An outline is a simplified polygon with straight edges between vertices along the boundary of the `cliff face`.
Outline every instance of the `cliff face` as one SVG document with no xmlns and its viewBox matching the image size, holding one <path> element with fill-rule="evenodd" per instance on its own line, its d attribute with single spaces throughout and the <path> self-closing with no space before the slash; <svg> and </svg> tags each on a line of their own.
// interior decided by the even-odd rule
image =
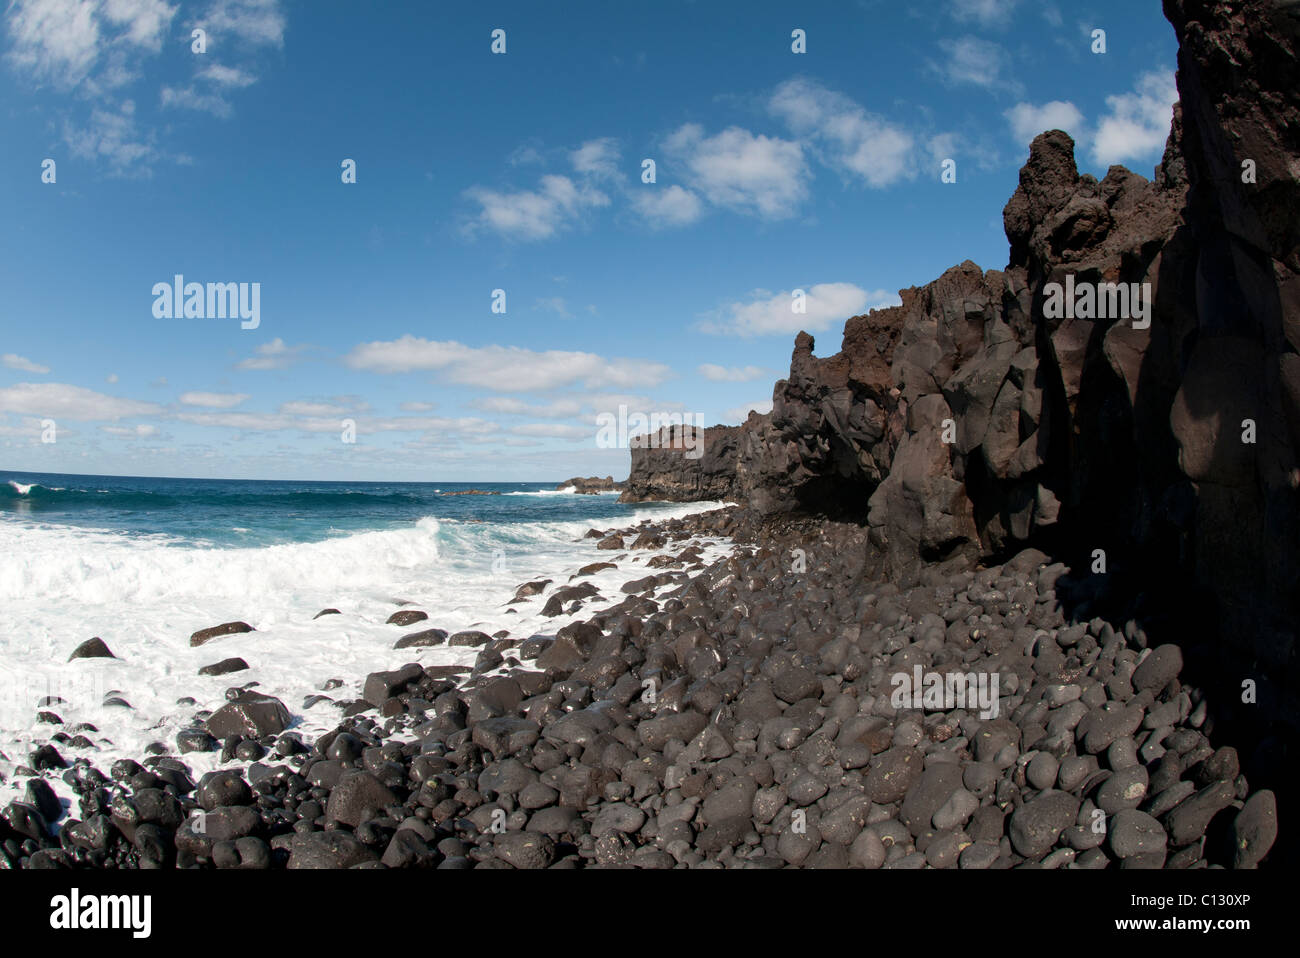
<svg viewBox="0 0 1300 958">
<path fill-rule="evenodd" d="M 677 426 L 664 429 L 650 440 L 639 444 L 634 441 L 631 451 L 632 465 L 630 477 L 623 486 L 621 502 L 660 501 L 709 501 L 734 499 L 736 492 L 736 458 L 738 427 L 718 426 L 702 429 L 691 426 Z"/>
<path fill-rule="evenodd" d="M 719 453 L 699 463 L 634 451 L 631 487 L 643 498 L 732 498 L 767 514 L 848 515 L 865 522 L 893 577 L 911 578 L 929 561 L 1002 556 L 1032 544 L 1087 568 L 1101 549 L 1111 584 L 1125 582 L 1134 594 L 1177 586 L 1215 599 L 1221 631 L 1274 675 L 1295 678 L 1294 625 L 1300 615 L 1300 67 L 1300 2 L 1164 0 L 1179 41 L 1180 96 L 1165 154 L 1151 181 L 1116 166 L 1100 181 L 1077 172 L 1072 139 L 1058 130 L 1038 136 L 1003 217 L 1011 252 L 1006 270 L 986 272 L 967 261 L 924 287 L 901 291 L 902 306 L 848 319 L 840 352 L 819 359 L 806 332 L 796 338 L 789 377 L 775 385 L 772 413 L 714 435 Z M 1140 318 L 1065 317 L 1058 308 L 1060 288 L 1131 283 L 1151 312 Z"/>
<path fill-rule="evenodd" d="M 1191 536 L 1197 581 L 1212 584 L 1223 614 L 1224 633 L 1230 640 L 1250 637 L 1251 650 L 1266 664 L 1286 664 L 1293 690 L 1296 676 L 1295 635 L 1300 616 L 1300 310 L 1300 6 L 1290 0 L 1214 3 L 1197 0 L 1165 0 L 1164 8 L 1180 39 L 1178 84 L 1183 103 L 1184 149 L 1189 184 L 1180 294 L 1184 305 L 1180 326 L 1171 330 L 1167 358 L 1182 375 L 1170 422 L 1179 447 L 1179 466 L 1195 489 Z M 1243 455 L 1240 422 L 1247 417 L 1257 422 L 1258 442 Z"/>
</svg>

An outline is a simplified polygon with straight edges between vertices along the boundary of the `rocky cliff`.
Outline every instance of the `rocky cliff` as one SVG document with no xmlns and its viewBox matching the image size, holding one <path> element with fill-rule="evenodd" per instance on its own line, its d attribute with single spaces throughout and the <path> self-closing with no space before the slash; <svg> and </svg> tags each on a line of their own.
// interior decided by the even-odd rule
<svg viewBox="0 0 1300 958">
<path fill-rule="evenodd" d="M 632 445 L 632 469 L 619 501 L 625 502 L 656 501 L 708 501 L 733 499 L 736 494 L 736 459 L 738 427 L 717 426 L 703 429 L 688 425 L 667 427 L 653 437 L 643 437 Z"/>
<path fill-rule="evenodd" d="M 1232 667 L 1251 664 L 1250 678 L 1296 688 L 1295 623 L 1300 620 L 1300 82 L 1300 4 L 1278 0 L 1165 0 L 1164 9 L 1179 38 L 1179 94 L 1165 156 L 1150 180 L 1116 166 L 1101 180 L 1077 172 L 1072 139 L 1058 130 L 1037 137 L 1004 215 L 1010 262 L 999 272 L 963 262 L 927 286 L 900 291 L 903 305 L 847 320 L 840 352 L 820 359 L 808 333 L 797 336 L 789 377 L 775 385 L 772 413 L 712 434 L 713 455 L 696 462 L 662 451 L 634 451 L 630 488 L 638 498 L 731 498 L 766 514 L 827 514 L 865 522 L 892 578 L 913 579 L 929 562 L 992 560 L 1031 545 L 1071 561 L 1075 569 L 1106 569 L 1077 583 L 1078 613 L 1118 600 L 1136 615 L 1194 593 L 1212 601 L 1197 622 L 1220 635 Z M 1097 315 L 1103 293 L 1115 307 L 1120 288 L 1101 284 L 1130 284 L 1150 313 L 1142 318 Z M 1062 316 L 1059 290 L 1098 289 L 1093 311 Z"/>
</svg>

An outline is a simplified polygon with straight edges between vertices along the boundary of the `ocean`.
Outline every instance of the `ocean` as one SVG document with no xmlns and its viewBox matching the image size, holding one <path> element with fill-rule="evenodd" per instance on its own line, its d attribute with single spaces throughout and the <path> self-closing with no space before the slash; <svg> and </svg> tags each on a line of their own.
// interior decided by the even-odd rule
<svg viewBox="0 0 1300 958">
<path fill-rule="evenodd" d="M 357 697 L 365 674 L 415 661 L 427 664 L 472 664 L 477 649 L 392 649 L 397 638 L 423 628 L 508 630 L 513 638 L 552 633 L 572 617 L 541 617 L 545 595 L 508 607 L 519 584 L 548 577 L 557 589 L 585 564 L 610 559 L 584 533 L 708 510 L 718 504 L 621 504 L 616 494 L 584 495 L 555 490 L 556 483 L 372 483 L 212 480 L 0 472 L 0 754 L 0 773 L 9 781 L 34 741 L 45 742 L 55 730 L 36 713 L 51 712 L 69 735 L 84 734 L 94 749 L 58 746 L 68 761 L 87 753 L 103 768 L 115 757 L 141 758 L 155 742 L 176 753 L 175 733 L 192 724 L 195 711 L 220 707 L 228 688 L 255 682 L 259 690 L 282 699 L 307 737 L 337 726 L 341 709 L 328 700 L 302 708 L 331 679 L 344 685 L 323 693 L 336 701 Z M 649 574 L 644 564 L 655 552 L 643 549 L 589 579 L 610 603 L 622 598 L 621 583 Z M 256 629 L 190 648 L 191 632 L 238 619 Z M 117 658 L 67 661 L 73 650 L 90 637 L 101 637 Z M 199 676 L 199 668 L 230 657 L 243 657 L 250 669 L 219 677 Z M 398 607 L 426 611 L 429 620 L 403 628 L 385 622 Z M 190 753 L 183 758 L 198 773 L 219 766 L 217 753 Z M 725 543 L 707 541 L 706 558 L 724 554 Z M 447 495 L 473 488 L 497 495 Z M 315 619 L 328 606 L 341 613 Z M 597 599 L 577 615 L 590 616 Z"/>
</svg>

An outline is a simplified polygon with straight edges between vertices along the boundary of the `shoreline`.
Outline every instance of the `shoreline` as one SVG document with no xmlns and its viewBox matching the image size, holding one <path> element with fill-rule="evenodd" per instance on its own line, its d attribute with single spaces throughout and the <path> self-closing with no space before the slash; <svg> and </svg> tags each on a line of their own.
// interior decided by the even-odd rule
<svg viewBox="0 0 1300 958">
<path fill-rule="evenodd" d="M 1277 835 L 1273 793 L 1251 789 L 1232 743 L 1213 733 L 1214 703 L 1179 683 L 1181 656 L 1166 645 L 1150 651 L 1143 629 L 1100 620 L 1067 624 L 1054 588 L 1067 571 L 1032 549 L 989 569 L 931 566 L 918 584 L 903 588 L 880 580 L 880 557 L 859 525 L 800 519 L 764 523 L 736 505 L 623 529 L 624 550 L 591 547 L 591 565 L 642 552 L 648 575 L 623 582 L 620 601 L 586 615 L 583 580 L 519 587 L 521 603 L 551 602 L 576 614 L 552 634 L 495 638 L 483 633 L 444 637 L 476 650 L 474 665 L 411 665 L 354 679 L 364 698 L 331 729 L 305 742 L 255 690 L 218 711 L 217 726 L 268 731 L 221 747 L 250 764 L 198 775 L 185 754 L 117 761 L 110 769 L 51 770 L 78 795 L 56 838 L 49 834 L 52 789 L 32 785 L 24 803 L 6 808 L 10 831 L 0 838 L 9 867 L 579 867 L 583 866 L 944 868 L 1254 866 Z M 914 668 L 997 676 L 998 716 L 984 719 L 966 708 L 898 709 L 892 702 L 891 676 Z M 699 538 L 727 540 L 729 553 L 706 563 L 687 544 Z M 436 625 L 421 619 L 402 629 L 409 637 Z"/>
</svg>

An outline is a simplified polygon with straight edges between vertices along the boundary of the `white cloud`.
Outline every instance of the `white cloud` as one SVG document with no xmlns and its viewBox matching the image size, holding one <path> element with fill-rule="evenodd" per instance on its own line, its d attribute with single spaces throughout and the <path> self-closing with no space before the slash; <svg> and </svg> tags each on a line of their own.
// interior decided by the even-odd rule
<svg viewBox="0 0 1300 958">
<path fill-rule="evenodd" d="M 81 387 L 58 383 L 22 383 L 0 390 L 0 410 L 40 417 L 78 421 L 116 420 L 126 417 L 160 414 L 164 410 L 156 404 L 115 397 Z"/>
<path fill-rule="evenodd" d="M 166 86 L 160 90 L 160 105 L 166 108 L 188 109 L 210 113 L 217 117 L 226 118 L 232 114 L 233 108 L 225 98 L 216 93 L 202 93 L 193 87 L 177 88 Z"/>
<path fill-rule="evenodd" d="M 535 302 L 536 307 L 543 310 L 553 312 L 563 318 L 571 318 L 571 314 L 568 310 L 566 300 L 562 297 L 546 297 L 542 298 L 538 298 Z"/>
<path fill-rule="evenodd" d="M 581 175 L 602 178 L 616 178 L 618 174 L 618 162 L 620 158 L 620 152 L 616 141 L 611 138 L 601 138 L 585 142 L 576 150 L 571 153 L 570 158 L 576 172 Z"/>
<path fill-rule="evenodd" d="M 399 408 L 404 411 L 411 412 L 427 412 L 437 407 L 436 404 L 427 402 L 407 401 L 399 404 Z"/>
<path fill-rule="evenodd" d="M 198 17 L 196 23 L 218 39 L 224 34 L 231 34 L 252 45 L 282 46 L 287 23 L 279 0 L 213 0 L 206 12 Z"/>
<path fill-rule="evenodd" d="M 100 37 L 96 0 L 19 0 L 9 9 L 8 26 L 13 45 L 10 56 L 15 65 L 30 72 L 39 80 L 51 80 L 65 87 L 73 87 L 85 79 L 98 58 Z"/>
<path fill-rule="evenodd" d="M 297 431 L 321 434 L 337 434 L 341 428 L 338 415 L 296 415 L 285 411 L 283 407 L 278 413 L 229 412 L 179 413 L 175 419 L 201 427 L 235 429 L 245 432 L 266 432 Z M 356 425 L 358 435 L 395 432 L 435 433 L 440 439 L 492 435 L 502 428 L 497 423 L 473 417 L 452 418 L 411 416 L 407 417 L 365 417 L 357 416 Z"/>
<path fill-rule="evenodd" d="M 169 5 L 161 0 L 105 0 L 102 7 L 103 16 L 111 23 L 124 27 L 122 37 L 134 45 L 156 52 L 161 48 L 162 35 L 175 15 L 177 7 Z"/>
<path fill-rule="evenodd" d="M 238 362 L 235 368 L 242 370 L 268 370 L 285 368 L 293 362 L 297 354 L 307 347 L 303 346 L 289 346 L 279 337 L 258 346 L 254 349 L 255 355 Z"/>
<path fill-rule="evenodd" d="M 633 207 L 652 228 L 658 229 L 689 225 L 701 217 L 704 208 L 700 198 L 693 192 L 675 184 L 664 188 L 648 185 L 634 193 L 632 203 Z"/>
<path fill-rule="evenodd" d="M 931 65 L 949 85 L 972 85 L 987 89 L 1004 89 L 1018 93 L 1022 89 L 1018 83 L 1002 76 L 1002 70 L 1009 60 L 1008 54 L 999 44 L 970 35 L 955 39 L 945 38 L 938 42 L 945 55 L 943 62 Z"/>
<path fill-rule="evenodd" d="M 1094 159 L 1101 166 L 1159 157 L 1164 148 L 1171 124 L 1172 107 L 1179 97 L 1174 75 L 1168 72 L 1154 71 L 1140 75 L 1133 92 L 1106 97 L 1108 111 L 1099 122 L 1092 149 Z"/>
<path fill-rule="evenodd" d="M 771 399 L 753 402 L 727 410 L 723 415 L 725 424 L 732 424 L 744 422 L 751 411 L 755 411 L 762 415 L 772 412 L 773 404 Z"/>
<path fill-rule="evenodd" d="M 256 82 L 257 78 L 246 71 L 239 68 L 232 68 L 215 62 L 195 74 L 200 78 L 208 80 L 221 87 L 243 88 Z"/>
<path fill-rule="evenodd" d="M 732 303 L 717 316 L 702 323 L 700 328 L 705 332 L 746 337 L 764 335 L 788 335 L 802 330 L 816 332 L 872 309 L 901 304 L 898 296 L 884 290 L 866 291 L 851 283 L 828 283 L 815 285 L 805 290 L 805 312 L 798 313 L 793 310 L 794 299 L 790 290 L 774 294 L 761 290 L 754 291 L 750 301 Z"/>
<path fill-rule="evenodd" d="M 686 412 L 686 407 L 682 402 L 658 400 L 642 395 L 618 394 L 590 394 L 585 396 L 593 411 L 580 417 L 581 421 L 597 424 L 600 415 L 606 413 L 618 416 L 620 406 L 625 406 L 631 412 L 639 411 L 648 415 L 656 410 L 661 413 Z"/>
<path fill-rule="evenodd" d="M 193 25 L 204 29 L 208 35 L 209 52 L 200 57 L 191 82 L 184 86 L 164 86 L 159 94 L 162 108 L 196 110 L 226 119 L 233 114 L 233 106 L 225 95 L 229 91 L 245 88 L 257 82 L 257 75 L 250 66 L 242 67 L 208 60 L 214 51 L 241 52 L 246 58 L 260 46 L 282 47 L 286 20 L 279 0 L 213 0 L 207 9 L 195 19 Z"/>
<path fill-rule="evenodd" d="M 1071 101 L 1052 101 L 1039 105 L 1023 102 L 1018 104 L 1004 113 L 1011 126 L 1014 136 L 1018 143 L 1027 146 L 1040 134 L 1048 130 L 1059 129 L 1071 134 L 1078 141 L 1086 135 L 1085 119 L 1082 113 Z"/>
<path fill-rule="evenodd" d="M 529 241 L 549 238 L 576 221 L 586 210 L 607 206 L 610 200 L 603 192 L 591 187 L 577 184 L 569 177 L 558 175 L 542 176 L 538 189 L 504 192 L 474 186 L 465 193 L 482 207 L 474 222 L 475 227 L 490 229 L 508 239 Z"/>
<path fill-rule="evenodd" d="M 1172 116 L 1172 108 L 1179 98 L 1174 75 L 1170 72 L 1152 71 L 1140 75 L 1131 92 L 1108 96 L 1106 100 L 1107 111 L 1095 125 L 1089 124 L 1079 109 L 1070 101 L 1054 101 L 1042 104 L 1020 103 L 1005 113 L 1017 141 L 1026 146 L 1039 134 L 1049 129 L 1061 129 L 1072 135 L 1082 152 L 1084 142 L 1091 141 L 1090 152 L 1094 162 L 1100 166 L 1158 159 L 1166 144 Z"/>
<path fill-rule="evenodd" d="M 589 388 L 621 388 L 658 385 L 672 374 L 664 364 L 636 359 L 609 359 L 590 353 L 553 350 L 538 352 L 517 347 L 490 346 L 473 348 L 454 341 L 438 342 L 415 337 L 408 334 L 394 341 L 381 341 L 358 344 L 344 360 L 350 367 L 380 373 L 444 370 L 449 381 L 501 391 L 530 392 L 554 389 L 580 383 Z"/>
<path fill-rule="evenodd" d="M 14 0 L 9 9 L 8 28 L 12 43 L 9 59 L 20 69 L 26 71 L 37 81 L 50 82 L 61 89 L 73 89 L 85 83 L 92 93 L 119 86 L 136 78 L 141 50 L 156 54 L 161 48 L 162 37 L 178 9 L 162 0 Z"/>
<path fill-rule="evenodd" d="M 336 417 L 344 415 L 350 411 L 347 407 L 338 404 L 313 401 L 291 401 L 280 404 L 279 412 L 286 415 L 313 417 Z"/>
<path fill-rule="evenodd" d="M 582 404 L 575 400 L 557 400 L 541 405 L 533 405 L 512 397 L 485 397 L 473 400 L 470 404 L 475 408 L 498 414 L 530 416 L 541 418 L 567 418 L 576 416 L 581 412 Z"/>
<path fill-rule="evenodd" d="M 115 373 L 109 373 L 105 379 L 106 383 L 111 384 L 116 384 L 119 380 L 119 376 Z"/>
<path fill-rule="evenodd" d="M 552 423 L 531 423 L 509 427 L 509 432 L 522 436 L 548 438 L 581 439 L 591 436 L 590 430 L 581 427 Z"/>
<path fill-rule="evenodd" d="M 823 152 L 829 164 L 863 180 L 871 187 L 885 187 L 914 174 L 912 155 L 915 140 L 909 132 L 879 116 L 869 113 L 855 101 L 812 80 L 796 78 L 779 85 L 769 102 L 769 109 L 798 135 L 807 137 Z"/>
<path fill-rule="evenodd" d="M 7 368 L 35 374 L 46 374 L 50 372 L 50 368 L 36 363 L 25 357 L 10 352 L 0 357 L 0 361 Z"/>
<path fill-rule="evenodd" d="M 707 379 L 716 382 L 747 382 L 756 380 L 768 375 L 767 370 L 756 366 L 748 366 L 741 368 L 734 367 L 730 368 L 714 364 L 704 364 L 698 367 L 698 372 Z"/>
<path fill-rule="evenodd" d="M 535 165 L 544 163 L 544 159 L 539 149 L 534 144 L 525 144 L 516 148 L 507 159 L 507 163 L 511 166 Z"/>
<path fill-rule="evenodd" d="M 237 393 L 222 393 L 195 391 L 190 391 L 182 394 L 179 398 L 179 402 L 185 405 L 209 408 L 228 409 L 241 404 L 249 398 L 249 394 Z"/>
<path fill-rule="evenodd" d="M 953 16 L 960 21 L 976 21 L 985 26 L 1006 23 L 1017 6 L 1020 0 L 949 0 L 949 8 Z"/>
<path fill-rule="evenodd" d="M 80 128 L 65 123 L 63 138 L 75 156 L 87 159 L 105 159 L 114 175 L 151 175 L 150 164 L 159 157 L 151 135 L 142 134 L 137 127 L 134 102 L 126 99 L 116 108 L 96 108 L 92 110 L 88 125 Z"/>
<path fill-rule="evenodd" d="M 179 5 L 160 0 L 11 0 L 7 14 L 11 64 L 39 84 L 47 82 L 64 91 L 75 91 L 78 97 L 67 106 L 57 109 L 66 143 L 77 157 L 106 160 L 113 175 L 149 176 L 153 164 L 166 154 L 158 149 L 153 129 L 139 129 L 132 100 L 119 100 L 113 93 L 140 79 L 172 31 Z M 282 44 L 285 21 L 280 0 L 211 0 L 193 23 L 209 30 L 209 43 L 220 46 L 227 38 L 245 48 Z M 247 86 L 257 79 L 251 70 L 211 62 L 206 56 L 194 58 L 195 80 L 189 84 L 165 85 L 160 90 L 160 106 L 204 111 L 226 117 L 232 109 L 220 92 Z M 179 164 L 191 161 L 185 155 L 169 157 Z"/>
<path fill-rule="evenodd" d="M 183 422 L 207 427 L 232 428 L 247 431 L 265 432 L 299 428 L 311 431 L 312 421 L 276 414 L 249 412 L 230 412 L 208 413 L 177 413 L 176 419 Z M 335 432 L 338 428 L 337 421 L 331 420 L 328 427 Z"/>
<path fill-rule="evenodd" d="M 736 211 L 774 219 L 791 217 L 808 194 L 806 182 L 810 175 L 799 143 L 754 133 L 732 126 L 709 138 L 699 124 L 687 123 L 671 134 L 665 142 L 666 151 L 684 166 L 692 186 L 711 203 Z M 679 206 L 687 201 L 678 196 L 675 201 Z"/>
<path fill-rule="evenodd" d="M 139 424 L 130 427 L 106 425 L 98 427 L 105 433 L 120 438 L 147 438 L 155 436 L 158 432 L 157 426 L 149 424 Z"/>
</svg>

